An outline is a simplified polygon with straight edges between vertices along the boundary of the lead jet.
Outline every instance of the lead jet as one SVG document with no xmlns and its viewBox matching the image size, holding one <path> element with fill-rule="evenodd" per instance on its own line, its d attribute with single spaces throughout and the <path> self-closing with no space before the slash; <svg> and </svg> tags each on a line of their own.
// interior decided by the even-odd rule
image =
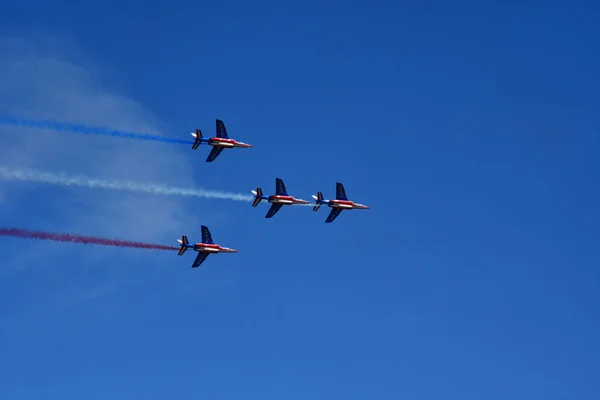
<svg viewBox="0 0 600 400">
<path fill-rule="evenodd" d="M 276 178 L 276 195 L 264 196 L 261 188 L 260 187 L 252 191 L 255 197 L 252 207 L 256 207 L 262 200 L 266 200 L 272 204 L 264 218 L 271 218 L 278 212 L 283 205 L 304 204 L 311 204 L 311 202 L 288 195 L 286 188 L 282 179 L 280 178 Z"/>
<path fill-rule="evenodd" d="M 192 150 L 196 150 L 201 143 L 206 143 L 213 147 L 206 160 L 206 162 L 211 162 L 215 160 L 225 148 L 232 148 L 236 147 L 247 148 L 252 148 L 251 144 L 240 142 L 233 139 L 229 138 L 224 124 L 222 120 L 216 119 L 216 130 L 217 136 L 209 139 L 204 138 L 200 129 L 196 129 L 196 132 L 192 132 L 191 135 L 196 139 L 192 146 Z"/>
<path fill-rule="evenodd" d="M 360 209 L 368 209 L 371 207 L 348 200 L 343 184 L 339 182 L 336 182 L 336 199 L 332 200 L 324 200 L 322 192 L 318 192 L 316 196 L 312 196 L 315 200 L 316 204 L 312 211 L 317 211 L 321 205 L 325 204 L 332 208 L 325 222 L 331 224 L 343 210 Z"/>
<path fill-rule="evenodd" d="M 238 252 L 237 250 L 221 246 L 214 243 L 210 231 L 206 226 L 202 225 L 201 227 L 202 239 L 202 243 L 189 244 L 187 236 L 183 235 L 181 239 L 177 239 L 181 246 L 181 247 L 177 255 L 182 256 L 186 250 L 191 249 L 198 252 L 195 260 L 191 267 L 196 268 L 200 266 L 210 254 L 216 254 L 221 252 L 226 253 L 234 253 Z"/>
</svg>

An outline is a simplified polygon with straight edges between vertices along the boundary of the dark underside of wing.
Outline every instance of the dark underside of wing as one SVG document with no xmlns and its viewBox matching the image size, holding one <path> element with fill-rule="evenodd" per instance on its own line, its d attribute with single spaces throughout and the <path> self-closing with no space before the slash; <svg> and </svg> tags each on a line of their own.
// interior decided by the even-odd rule
<svg viewBox="0 0 600 400">
<path fill-rule="evenodd" d="M 203 243 L 212 244 L 214 243 L 209 229 L 206 226 L 202 225 L 201 228 L 202 241 Z"/>
<path fill-rule="evenodd" d="M 340 208 L 332 208 L 325 222 L 328 223 L 330 223 L 334 221 L 338 216 L 341 213 L 342 209 Z"/>
<path fill-rule="evenodd" d="M 224 124 L 222 120 L 218 120 L 217 118 L 216 123 L 216 129 L 217 137 L 224 138 L 229 138 Z"/>
<path fill-rule="evenodd" d="M 272 204 L 265 217 L 266 218 L 270 218 L 272 217 L 281 209 L 282 205 L 283 204 L 273 203 Z"/>
<path fill-rule="evenodd" d="M 200 266 L 205 260 L 208 257 L 209 253 L 207 252 L 199 252 L 193 264 L 192 263 L 192 268 L 196 268 Z"/>
<path fill-rule="evenodd" d="M 211 150 L 206 160 L 206 162 L 211 162 L 215 160 L 220 154 L 223 151 L 224 147 L 216 146 Z"/>
</svg>

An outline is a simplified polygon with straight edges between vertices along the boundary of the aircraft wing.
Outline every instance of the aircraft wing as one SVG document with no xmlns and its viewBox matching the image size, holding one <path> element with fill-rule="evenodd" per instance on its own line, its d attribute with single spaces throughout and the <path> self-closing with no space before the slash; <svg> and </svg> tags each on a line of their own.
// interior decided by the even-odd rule
<svg viewBox="0 0 600 400">
<path fill-rule="evenodd" d="M 212 244 L 214 243 L 210 232 L 207 226 L 202 225 L 201 227 L 202 239 L 202 243 Z"/>
<path fill-rule="evenodd" d="M 338 182 L 336 184 L 336 199 L 339 200 L 348 200 L 346 194 L 345 189 L 342 183 Z"/>
<path fill-rule="evenodd" d="M 222 120 L 217 119 L 216 121 L 216 125 L 217 137 L 222 138 L 229 138 L 224 124 Z"/>
<path fill-rule="evenodd" d="M 287 196 L 288 194 L 284 183 L 282 179 L 280 178 L 276 178 L 276 195 Z"/>
<path fill-rule="evenodd" d="M 210 253 L 206 252 L 198 252 L 198 254 L 193 264 L 192 263 L 192 268 L 196 268 L 200 266 L 203 263 Z"/>
<path fill-rule="evenodd" d="M 325 222 L 328 223 L 330 223 L 334 221 L 338 216 L 341 213 L 342 209 L 340 208 L 332 208 Z"/>
<path fill-rule="evenodd" d="M 281 208 L 283 205 L 284 204 L 273 203 L 267 213 L 265 217 L 266 218 L 270 218 L 274 216 Z"/>
<path fill-rule="evenodd" d="M 219 146 L 215 146 L 211 151 L 208 156 L 206 160 L 206 162 L 211 162 L 215 160 L 220 154 L 223 150 L 224 148 Z"/>
</svg>

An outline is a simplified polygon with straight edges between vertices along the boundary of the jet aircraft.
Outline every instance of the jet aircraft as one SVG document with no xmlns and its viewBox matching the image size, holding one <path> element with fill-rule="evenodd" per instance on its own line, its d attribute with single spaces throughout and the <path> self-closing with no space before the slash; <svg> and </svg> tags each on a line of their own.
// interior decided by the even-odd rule
<svg viewBox="0 0 600 400">
<path fill-rule="evenodd" d="M 316 196 L 312 196 L 315 200 L 316 204 L 312 211 L 317 211 L 321 205 L 325 204 L 332 208 L 325 222 L 331 224 L 343 210 L 360 209 L 368 209 L 371 207 L 348 200 L 343 184 L 339 182 L 336 182 L 336 199 L 332 200 L 324 200 L 322 192 L 318 192 Z"/>
<path fill-rule="evenodd" d="M 255 199 L 252 205 L 255 208 L 262 200 L 266 200 L 272 204 L 264 218 L 271 218 L 280 210 L 283 205 L 304 204 L 311 204 L 311 202 L 288 195 L 286 188 L 282 179 L 280 178 L 276 178 L 276 195 L 264 196 L 261 187 L 251 191 L 254 195 Z"/>
<path fill-rule="evenodd" d="M 194 262 L 191 267 L 194 268 L 199 267 L 211 253 L 217 254 L 221 252 L 226 253 L 236 253 L 237 250 L 221 246 L 214 243 L 210 231 L 206 226 L 202 225 L 201 227 L 202 239 L 202 243 L 189 244 L 187 236 L 183 235 L 181 239 L 177 239 L 181 246 L 181 247 L 178 253 L 179 257 L 183 255 L 187 249 L 192 249 L 198 253 Z"/>
<path fill-rule="evenodd" d="M 217 136 L 209 139 L 208 138 L 204 138 L 200 129 L 196 129 L 196 132 L 192 132 L 191 135 L 196 139 L 192 146 L 192 150 L 196 150 L 201 143 L 206 143 L 213 147 L 206 160 L 206 162 L 211 162 L 215 160 L 225 148 L 232 148 L 236 147 L 247 148 L 252 148 L 251 144 L 240 142 L 233 139 L 229 138 L 224 124 L 222 120 L 216 119 L 216 132 Z"/>
</svg>

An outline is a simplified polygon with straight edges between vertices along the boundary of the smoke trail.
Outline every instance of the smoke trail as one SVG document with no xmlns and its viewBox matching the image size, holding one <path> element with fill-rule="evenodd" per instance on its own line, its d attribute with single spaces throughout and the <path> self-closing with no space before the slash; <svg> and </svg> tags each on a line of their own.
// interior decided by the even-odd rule
<svg viewBox="0 0 600 400">
<path fill-rule="evenodd" d="M 61 242 L 70 242 L 75 243 L 122 247 L 160 250 L 179 250 L 179 248 L 170 246 L 137 242 L 112 239 L 99 238 L 91 236 L 83 236 L 74 234 L 58 233 L 50 233 L 38 231 L 31 231 L 15 228 L 0 228 L 0 236 L 7 236 L 30 239 L 45 240 L 49 240 Z"/>
<path fill-rule="evenodd" d="M 62 131 L 67 131 L 75 133 L 91 134 L 135 139 L 180 144 L 193 144 L 193 141 L 161 137 L 156 135 L 116 130 L 108 128 L 87 126 L 82 124 L 74 124 L 61 122 L 42 120 L 36 120 L 25 118 L 19 118 L 7 116 L 0 116 L 0 124 L 5 125 L 21 126 Z"/>
<path fill-rule="evenodd" d="M 219 191 L 215 191 L 200 189 L 196 189 L 169 187 L 156 184 L 127 181 L 94 179 L 80 175 L 68 175 L 61 173 L 52 173 L 31 169 L 15 168 L 0 166 L 0 178 L 7 180 L 16 180 L 68 186 L 80 186 L 92 188 L 99 188 L 126 191 L 130 191 L 154 194 L 198 197 L 240 201 L 252 201 L 254 196 Z"/>
</svg>

